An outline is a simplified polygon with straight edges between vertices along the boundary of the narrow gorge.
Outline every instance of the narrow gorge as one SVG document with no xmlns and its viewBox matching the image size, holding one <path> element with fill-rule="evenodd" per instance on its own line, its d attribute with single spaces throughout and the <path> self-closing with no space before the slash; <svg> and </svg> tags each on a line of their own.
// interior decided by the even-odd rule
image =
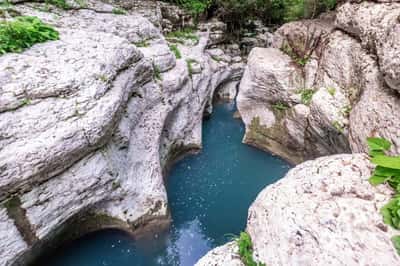
<svg viewBox="0 0 400 266">
<path fill-rule="evenodd" d="M 52 0 L 42 1 L 8 0 L 0 4 L 0 265 L 114 265 L 198 265 L 252 265 L 400 265 L 399 215 L 386 205 L 399 191 L 400 115 L 400 0 L 340 1 L 320 13 L 297 19 L 285 19 L 287 24 L 264 26 L 268 22 L 255 19 L 240 25 L 242 32 L 236 37 L 234 25 L 214 2 L 202 15 L 171 3 L 145 0 Z M 17 39 L 33 29 L 43 31 L 36 42 L 31 35 L 18 44 Z M 375 160 L 377 152 L 392 160 L 383 166 Z M 252 240 L 245 252 L 240 241 L 243 234 Z M 372 175 L 380 178 L 380 182 L 371 182 Z"/>
</svg>

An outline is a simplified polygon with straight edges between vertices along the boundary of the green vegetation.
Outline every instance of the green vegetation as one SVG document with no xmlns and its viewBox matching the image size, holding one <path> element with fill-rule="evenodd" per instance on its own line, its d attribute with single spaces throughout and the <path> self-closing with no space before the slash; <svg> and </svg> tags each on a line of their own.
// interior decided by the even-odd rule
<svg viewBox="0 0 400 266">
<path fill-rule="evenodd" d="M 367 140 L 372 163 L 376 164 L 376 167 L 372 176 L 369 180 L 371 184 L 375 186 L 381 184 L 386 183 L 395 190 L 395 196 L 386 205 L 382 207 L 380 211 L 383 217 L 384 224 L 387 224 L 396 229 L 400 229 L 400 156 L 388 156 L 385 154 L 390 148 L 392 144 L 387 140 L 383 138 L 368 138 Z M 400 255 L 400 236 L 394 236 L 392 239 L 393 244 Z"/>
<path fill-rule="evenodd" d="M 173 2 L 181 6 L 187 10 L 191 12 L 191 13 L 195 18 L 197 20 L 199 16 L 207 11 L 211 6 L 213 2 L 214 1 L 208 0 L 174 0 Z"/>
<path fill-rule="evenodd" d="M 336 92 L 336 89 L 333 87 L 328 87 L 327 89 L 328 93 L 332 96 L 334 96 Z"/>
<path fill-rule="evenodd" d="M 153 64 L 153 68 L 154 72 L 153 75 L 156 80 L 160 80 L 160 81 L 162 80 L 160 68 L 158 66 L 154 65 Z"/>
<path fill-rule="evenodd" d="M 182 58 L 180 51 L 177 45 L 175 44 L 170 44 L 169 47 L 170 49 L 174 54 L 177 60 L 178 59 Z"/>
<path fill-rule="evenodd" d="M 343 133 L 344 131 L 344 127 L 337 121 L 333 121 L 332 125 L 338 132 Z"/>
<path fill-rule="evenodd" d="M 236 242 L 239 248 L 239 254 L 242 261 L 246 266 L 265 266 L 265 264 L 255 262 L 253 258 L 253 247 L 250 235 L 249 234 L 245 232 L 241 232 L 239 238 L 236 239 Z"/>
<path fill-rule="evenodd" d="M 25 98 L 25 100 L 24 98 L 21 102 L 22 107 L 23 106 L 31 104 L 31 103 L 30 99 Z"/>
<path fill-rule="evenodd" d="M 187 65 L 189 74 L 191 77 L 193 74 L 194 73 L 192 64 L 195 63 L 196 63 L 198 62 L 194 59 L 190 59 L 190 58 L 186 60 Z"/>
<path fill-rule="evenodd" d="M 395 248 L 399 255 L 400 253 L 400 236 L 394 236 L 393 238 L 392 236 L 392 240 L 391 238 L 393 244 Z"/>
<path fill-rule="evenodd" d="M 65 0 L 46 0 L 45 2 L 47 5 L 50 4 L 55 6 L 61 9 L 67 10 L 72 8 L 71 7 Z"/>
<path fill-rule="evenodd" d="M 349 117 L 350 113 L 352 109 L 350 105 L 349 107 L 348 105 L 346 106 L 341 110 L 342 114 L 346 117 Z"/>
<path fill-rule="evenodd" d="M 313 96 L 315 92 L 313 89 L 308 89 L 304 88 L 306 89 L 301 89 L 296 91 L 297 94 L 300 94 L 301 98 L 301 102 L 306 105 L 309 105 L 311 102 Z"/>
<path fill-rule="evenodd" d="M 126 15 L 127 13 L 128 12 L 124 9 L 120 8 L 113 8 L 112 11 L 113 14 L 122 15 Z"/>
<path fill-rule="evenodd" d="M 134 41 L 134 45 L 138 47 L 148 47 L 149 45 L 148 41 L 146 40 L 141 40 L 143 41 L 135 42 Z"/>
<path fill-rule="evenodd" d="M 200 17 L 209 17 L 212 15 L 220 17 L 223 21 L 227 23 L 229 32 L 236 34 L 238 30 L 248 26 L 248 22 L 256 18 L 268 25 L 275 25 L 290 21 L 306 18 L 315 18 L 322 12 L 334 9 L 337 3 L 337 0 L 258 0 L 254 1 L 238 0 L 165 0 L 181 6 L 194 15 L 196 20 Z"/>
<path fill-rule="evenodd" d="M 0 55 L 11 52 L 20 52 L 27 48 L 32 46 L 37 43 L 40 43 L 51 40 L 59 40 L 59 33 L 50 26 L 43 23 L 38 17 L 21 16 L 12 21 L 0 21 Z"/>
<path fill-rule="evenodd" d="M 175 39 L 173 38 L 180 39 L 185 39 L 192 40 L 196 42 L 198 42 L 199 38 L 195 33 L 194 35 L 194 29 L 192 28 L 187 27 L 180 30 L 171 32 L 167 34 L 167 38 L 170 39 Z"/>
<path fill-rule="evenodd" d="M 287 104 L 280 102 L 277 103 L 273 104 L 272 106 L 275 110 L 280 111 L 284 111 L 290 108 L 289 107 Z"/>
<path fill-rule="evenodd" d="M 283 52 L 292 58 L 299 66 L 303 67 L 307 64 L 309 60 L 309 56 L 307 55 L 300 56 L 295 52 L 291 46 L 286 43 L 281 47 L 281 51 Z"/>
</svg>

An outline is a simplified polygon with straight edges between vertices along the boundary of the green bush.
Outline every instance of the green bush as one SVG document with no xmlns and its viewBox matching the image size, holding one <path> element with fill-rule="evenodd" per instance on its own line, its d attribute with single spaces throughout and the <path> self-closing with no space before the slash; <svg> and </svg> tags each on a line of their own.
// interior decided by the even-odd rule
<svg viewBox="0 0 400 266">
<path fill-rule="evenodd" d="M 20 52 L 27 48 L 32 46 L 37 43 L 40 43 L 51 40 L 59 40 L 59 33 L 54 29 L 50 26 L 44 23 L 37 17 L 21 16 L 12 21 L 6 21 L 0 22 L 0 54 L 4 54 L 10 52 Z"/>
</svg>

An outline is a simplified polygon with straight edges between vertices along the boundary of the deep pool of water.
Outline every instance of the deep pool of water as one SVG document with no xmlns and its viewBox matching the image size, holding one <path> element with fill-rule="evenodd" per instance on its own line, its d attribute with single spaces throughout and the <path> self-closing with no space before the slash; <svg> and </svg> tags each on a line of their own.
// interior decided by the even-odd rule
<svg viewBox="0 0 400 266">
<path fill-rule="evenodd" d="M 245 228 L 248 208 L 257 195 L 265 186 L 274 182 L 283 176 L 288 170 L 290 166 L 281 159 L 241 143 L 244 132 L 244 126 L 239 120 L 232 118 L 235 108 L 233 104 L 219 104 L 215 106 L 213 114 L 210 119 L 205 121 L 203 127 L 203 149 L 200 154 L 188 157 L 175 165 L 167 178 L 167 190 L 173 221 L 171 229 L 165 233 L 152 236 L 150 240 L 135 241 L 132 237 L 122 231 L 107 230 L 89 234 L 59 249 L 39 262 L 40 266 L 138 266 L 171 265 L 191 266 L 209 250 L 228 241 L 232 234 L 237 234 Z"/>
</svg>

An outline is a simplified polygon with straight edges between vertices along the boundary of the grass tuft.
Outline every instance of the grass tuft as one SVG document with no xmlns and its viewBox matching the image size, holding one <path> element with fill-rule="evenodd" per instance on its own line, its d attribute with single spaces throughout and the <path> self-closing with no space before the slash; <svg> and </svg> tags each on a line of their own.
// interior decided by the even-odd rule
<svg viewBox="0 0 400 266">
<path fill-rule="evenodd" d="M 127 13 L 128 12 L 124 9 L 120 8 L 113 8 L 112 11 L 113 14 L 120 15 L 126 15 Z"/>
<path fill-rule="evenodd" d="M 170 39 L 174 38 L 181 39 L 185 39 L 192 40 L 197 42 L 199 41 L 199 37 L 195 34 L 194 33 L 194 29 L 192 28 L 187 27 L 180 30 L 171 32 L 167 34 L 167 38 Z"/>
<path fill-rule="evenodd" d="M 170 49 L 174 54 L 176 58 L 177 59 L 181 59 L 182 57 L 179 49 L 177 45 L 175 44 L 170 44 L 169 47 Z"/>
<path fill-rule="evenodd" d="M 296 91 L 297 94 L 300 94 L 301 98 L 301 102 L 305 105 L 309 105 L 311 102 L 313 96 L 315 92 L 313 89 L 301 89 Z"/>
</svg>

